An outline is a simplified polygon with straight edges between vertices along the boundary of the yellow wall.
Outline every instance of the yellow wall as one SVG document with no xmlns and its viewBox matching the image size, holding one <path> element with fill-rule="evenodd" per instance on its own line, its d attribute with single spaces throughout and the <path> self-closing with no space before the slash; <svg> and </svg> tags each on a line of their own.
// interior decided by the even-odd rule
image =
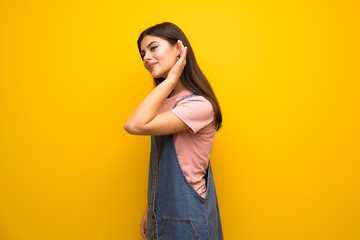
<svg viewBox="0 0 360 240">
<path fill-rule="evenodd" d="M 137 137 L 126 134 L 123 129 L 124 122 L 141 99 L 152 87 L 151 77 L 143 68 L 136 47 L 137 35 L 146 27 L 164 21 L 173 21 L 183 29 L 191 41 L 200 65 L 213 85 L 223 109 L 224 127 L 218 133 L 213 152 L 212 161 L 226 239 L 258 240 L 337 239 L 360 239 L 359 217 L 360 123 L 359 44 L 359 2 L 348 0 L 326 1 L 208 1 L 204 0 L 184 1 L 129 1 L 126 6 L 122 1 L 19 1 L 1 0 L 0 6 L 0 240 L 91 240 L 140 239 L 139 224 L 145 204 L 149 145 L 148 137 Z"/>
</svg>

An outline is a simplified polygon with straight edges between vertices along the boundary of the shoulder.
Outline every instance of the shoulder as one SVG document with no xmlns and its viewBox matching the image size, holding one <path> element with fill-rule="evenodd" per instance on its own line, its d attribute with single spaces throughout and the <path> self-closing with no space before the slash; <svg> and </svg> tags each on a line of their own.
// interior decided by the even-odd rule
<svg viewBox="0 0 360 240">
<path fill-rule="evenodd" d="M 214 111 L 212 105 L 205 97 L 196 95 L 190 97 L 184 98 L 178 102 L 176 106 L 171 110 L 174 113 L 187 125 L 192 129 L 195 133 L 204 127 L 212 123 L 214 118 Z"/>
<path fill-rule="evenodd" d="M 174 110 L 179 109 L 183 111 L 189 111 L 193 113 L 197 112 L 203 114 L 213 114 L 213 109 L 212 105 L 209 100 L 202 96 L 196 95 L 195 96 L 191 96 L 183 98 L 184 99 L 179 100 L 174 108 Z"/>
<path fill-rule="evenodd" d="M 184 96 L 180 99 L 178 101 L 179 106 L 180 104 L 193 103 L 197 103 L 202 104 L 200 103 L 206 104 L 211 106 L 211 104 L 209 100 L 204 97 L 200 95 L 194 94 L 189 94 L 185 96 Z"/>
</svg>

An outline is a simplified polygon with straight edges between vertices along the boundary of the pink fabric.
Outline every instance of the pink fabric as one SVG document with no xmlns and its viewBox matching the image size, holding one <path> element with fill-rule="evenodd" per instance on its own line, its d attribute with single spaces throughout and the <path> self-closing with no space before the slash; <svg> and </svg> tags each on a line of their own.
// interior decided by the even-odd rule
<svg viewBox="0 0 360 240">
<path fill-rule="evenodd" d="M 209 161 L 215 135 L 215 129 L 212 125 L 214 114 L 213 108 L 210 102 L 202 96 L 194 96 L 180 101 L 177 106 L 173 108 L 177 101 L 181 99 L 185 96 L 190 95 L 192 92 L 188 90 L 184 90 L 176 95 L 165 100 L 163 112 L 171 111 L 179 117 L 190 129 L 183 131 L 174 134 L 175 147 L 180 165 L 186 179 L 198 194 L 204 198 L 206 197 L 206 193 L 205 176 Z"/>
</svg>

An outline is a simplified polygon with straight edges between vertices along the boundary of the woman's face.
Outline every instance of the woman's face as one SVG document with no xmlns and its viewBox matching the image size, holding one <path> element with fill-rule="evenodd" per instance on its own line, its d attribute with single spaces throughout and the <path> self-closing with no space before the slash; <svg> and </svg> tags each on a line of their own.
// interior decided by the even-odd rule
<svg viewBox="0 0 360 240">
<path fill-rule="evenodd" d="M 180 54 L 180 49 L 178 45 L 173 46 L 167 41 L 159 37 L 148 35 L 143 38 L 140 44 L 141 50 L 141 54 L 144 64 L 145 68 L 149 71 L 154 78 L 160 78 L 158 77 L 166 78 L 169 72 L 176 62 L 176 57 Z"/>
</svg>

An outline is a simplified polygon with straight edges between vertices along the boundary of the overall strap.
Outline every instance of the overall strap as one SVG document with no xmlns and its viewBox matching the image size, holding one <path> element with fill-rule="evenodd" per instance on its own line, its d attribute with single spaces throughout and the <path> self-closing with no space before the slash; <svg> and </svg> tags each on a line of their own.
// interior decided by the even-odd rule
<svg viewBox="0 0 360 240">
<path fill-rule="evenodd" d="M 179 102 L 185 99 L 192 97 L 199 96 L 198 94 L 194 93 L 191 94 L 186 96 L 185 96 L 176 102 L 173 108 L 175 108 L 178 104 Z"/>
</svg>

